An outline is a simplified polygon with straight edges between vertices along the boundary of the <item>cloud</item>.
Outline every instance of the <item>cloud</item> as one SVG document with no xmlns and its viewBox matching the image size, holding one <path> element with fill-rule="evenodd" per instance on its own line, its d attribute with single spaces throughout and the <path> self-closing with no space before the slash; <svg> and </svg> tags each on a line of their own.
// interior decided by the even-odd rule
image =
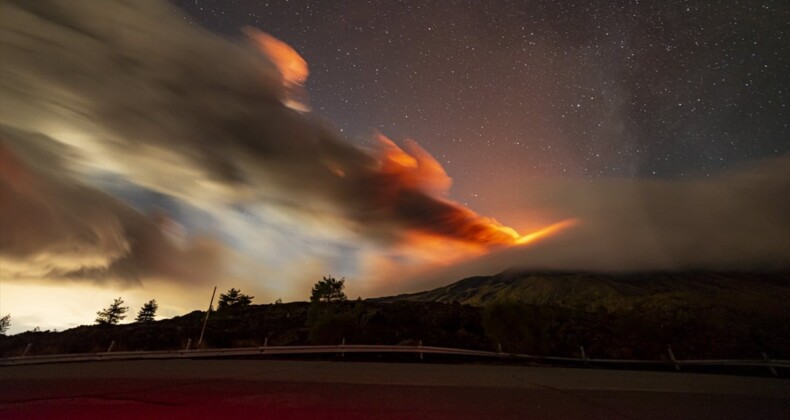
<svg viewBox="0 0 790 420">
<path fill-rule="evenodd" d="M 535 270 L 628 271 L 659 270 L 732 270 L 765 271 L 790 269 L 790 200 L 790 157 L 781 157 L 751 163 L 727 174 L 704 180 L 543 180 L 539 181 L 511 180 L 512 196 L 507 197 L 508 202 L 520 209 L 513 217 L 528 218 L 543 215 L 561 219 L 573 215 L 580 221 L 578 225 L 534 244 L 500 250 L 453 266 L 407 273 L 397 272 L 397 277 L 412 277 L 409 283 L 384 279 L 372 295 L 414 291 L 447 284 L 469 276 L 493 274 L 513 267 Z"/>
<path fill-rule="evenodd" d="M 173 195 L 203 208 L 222 203 L 259 202 L 279 211 L 279 217 L 295 219 L 317 218 L 377 240 L 398 241 L 409 229 L 484 244 L 511 239 L 495 223 L 432 193 L 437 181 L 413 176 L 422 170 L 401 165 L 399 171 L 388 170 L 381 157 L 355 146 L 315 115 L 298 112 L 285 105 L 294 84 L 291 66 L 276 65 L 258 48 L 263 35 L 249 28 L 246 32 L 254 39 L 241 41 L 228 40 L 186 23 L 167 3 L 152 0 L 106 2 L 98 9 L 93 1 L 77 0 L 67 3 L 6 1 L 2 21 L 4 58 L 0 102 L 4 110 L 0 123 L 23 131 L 43 134 L 74 149 L 76 156 L 68 163 L 70 168 L 85 175 L 99 170 L 120 173 L 139 185 Z M 411 156 L 422 166 L 436 163 L 425 155 Z M 299 67 L 299 77 L 306 77 L 307 69 Z M 290 64 L 294 63 L 293 50 L 287 51 Z M 418 179 L 427 185 L 405 182 Z"/>
<path fill-rule="evenodd" d="M 180 245 L 166 236 L 168 220 L 163 214 L 146 216 L 114 198 L 77 180 L 69 170 L 63 167 L 64 157 L 69 155 L 69 148 L 43 137 L 4 128 L 0 132 L 0 276 L 4 281 L 34 279 L 67 280 L 90 280 L 100 284 L 114 281 L 124 284 L 137 284 L 142 276 L 167 276 L 177 280 L 195 281 L 212 274 L 222 253 L 221 246 L 208 239 L 193 238 Z"/>
</svg>

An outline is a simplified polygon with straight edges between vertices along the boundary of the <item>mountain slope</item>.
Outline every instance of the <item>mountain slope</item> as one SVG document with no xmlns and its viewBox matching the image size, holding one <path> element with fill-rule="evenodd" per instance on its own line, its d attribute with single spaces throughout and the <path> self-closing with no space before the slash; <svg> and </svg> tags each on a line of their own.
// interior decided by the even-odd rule
<svg viewBox="0 0 790 420">
<path fill-rule="evenodd" d="M 372 299 L 376 301 L 387 302 L 403 300 L 425 302 L 456 302 L 480 306 L 496 300 L 509 299 L 535 304 L 547 304 L 579 309 L 594 310 L 603 308 L 609 311 L 628 310 L 641 307 L 653 309 L 667 309 L 677 307 L 702 307 L 719 306 L 743 311 L 776 314 L 788 313 L 790 298 L 790 273 L 692 272 L 648 272 L 611 274 L 603 273 L 559 272 L 528 272 L 516 270 L 508 270 L 497 275 L 470 277 L 447 286 L 424 292 Z"/>
</svg>

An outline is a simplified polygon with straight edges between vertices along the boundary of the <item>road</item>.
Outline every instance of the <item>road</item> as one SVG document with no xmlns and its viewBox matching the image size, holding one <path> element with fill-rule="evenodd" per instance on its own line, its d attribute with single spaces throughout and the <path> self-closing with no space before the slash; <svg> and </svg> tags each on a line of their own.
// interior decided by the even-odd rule
<svg viewBox="0 0 790 420">
<path fill-rule="evenodd" d="M 161 360 L 81 363 L 0 367 L 0 418 L 89 418 L 114 419 L 137 418 L 241 418 L 303 419 L 320 418 L 355 419 L 364 418 L 405 419 L 485 418 L 554 419 L 582 418 L 586 419 L 790 419 L 790 380 L 782 379 L 675 373 L 511 366 L 256 360 Z"/>
</svg>

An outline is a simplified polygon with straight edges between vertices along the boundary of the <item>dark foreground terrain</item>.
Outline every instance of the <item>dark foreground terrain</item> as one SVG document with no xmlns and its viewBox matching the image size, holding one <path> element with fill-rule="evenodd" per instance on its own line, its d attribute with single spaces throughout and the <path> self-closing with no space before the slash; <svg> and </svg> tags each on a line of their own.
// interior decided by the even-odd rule
<svg viewBox="0 0 790 420">
<path fill-rule="evenodd" d="M 785 316 L 738 311 L 715 307 L 658 310 L 638 309 L 615 312 L 578 310 L 548 305 L 536 305 L 516 302 L 494 303 L 484 308 L 456 303 L 422 302 L 348 302 L 331 306 L 326 313 L 311 321 L 309 303 L 255 305 L 218 311 L 209 320 L 202 348 L 219 348 L 323 344 L 336 345 L 345 340 L 346 344 L 418 345 L 497 351 L 500 343 L 504 352 L 552 356 L 580 357 L 580 346 L 584 346 L 587 356 L 594 358 L 668 360 L 667 346 L 671 346 L 678 359 L 724 358 L 729 359 L 760 359 L 764 351 L 773 359 L 790 359 L 790 331 Z M 195 349 L 205 312 L 194 312 L 184 316 L 143 324 L 136 323 L 113 326 L 83 326 L 59 332 L 50 331 L 28 332 L 10 336 L 0 336 L 0 357 L 20 356 L 30 345 L 27 355 L 106 352 L 112 343 L 112 351 L 171 350 L 185 349 L 190 341 Z"/>
<path fill-rule="evenodd" d="M 779 379 L 655 372 L 638 372 L 502 366 L 313 362 L 246 360 L 181 360 L 80 363 L 0 368 L 0 417 L 5 419 L 36 418 L 124 419 L 129 418 L 330 418 L 443 419 L 447 418 L 592 419 L 781 419 L 790 417 L 790 380 Z"/>
<path fill-rule="evenodd" d="M 581 357 L 581 345 L 590 358 L 668 360 L 669 345 L 678 359 L 762 359 L 765 352 L 772 359 L 790 359 L 790 276 L 786 273 L 665 272 L 612 274 L 559 272 L 524 272 L 509 270 L 494 276 L 473 277 L 428 292 L 385 298 L 318 304 L 303 302 L 232 307 L 211 312 L 202 348 L 219 348 L 321 344 L 418 345 L 497 351 L 548 356 Z M 83 326 L 60 332 L 40 331 L 0 337 L 0 357 L 19 356 L 28 348 L 28 355 L 104 352 L 112 345 L 113 351 L 178 350 L 197 342 L 206 312 L 196 311 L 183 316 L 153 322 L 106 326 Z"/>
</svg>

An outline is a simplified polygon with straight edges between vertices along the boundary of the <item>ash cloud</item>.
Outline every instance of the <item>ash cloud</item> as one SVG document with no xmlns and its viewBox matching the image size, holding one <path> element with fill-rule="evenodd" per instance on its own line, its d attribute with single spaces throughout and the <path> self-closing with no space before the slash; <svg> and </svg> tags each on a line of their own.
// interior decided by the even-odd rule
<svg viewBox="0 0 790 420">
<path fill-rule="evenodd" d="M 238 202 L 259 202 L 279 210 L 282 217 L 297 221 L 315 217 L 382 241 L 396 241 L 410 228 L 469 242 L 485 224 L 476 214 L 451 202 L 433 197 L 418 186 L 404 185 L 398 177 L 382 172 L 380 159 L 343 138 L 323 120 L 284 106 L 289 94 L 288 84 L 276 66 L 257 50 L 254 41 L 225 39 L 184 22 L 169 4 L 156 0 L 103 2 L 100 8 L 90 0 L 33 2 L 6 0 L 3 4 L 1 45 L 4 64 L 0 69 L 0 106 L 3 110 L 0 123 L 20 131 L 45 135 L 75 151 L 67 166 L 84 177 L 94 171 L 109 171 L 121 174 L 141 186 L 173 195 L 201 207 Z"/>
<path fill-rule="evenodd" d="M 514 217 L 526 218 L 540 213 L 557 218 L 578 217 L 579 225 L 531 245 L 505 249 L 447 268 L 412 273 L 410 284 L 382 281 L 383 286 L 370 293 L 377 295 L 421 290 L 450 283 L 469 276 L 494 274 L 507 269 L 615 272 L 669 270 L 757 271 L 790 271 L 790 179 L 790 156 L 753 162 L 729 173 L 702 180 L 545 180 L 538 182 L 515 180 L 508 186 L 515 193 L 506 200 L 519 209 Z"/>
</svg>

